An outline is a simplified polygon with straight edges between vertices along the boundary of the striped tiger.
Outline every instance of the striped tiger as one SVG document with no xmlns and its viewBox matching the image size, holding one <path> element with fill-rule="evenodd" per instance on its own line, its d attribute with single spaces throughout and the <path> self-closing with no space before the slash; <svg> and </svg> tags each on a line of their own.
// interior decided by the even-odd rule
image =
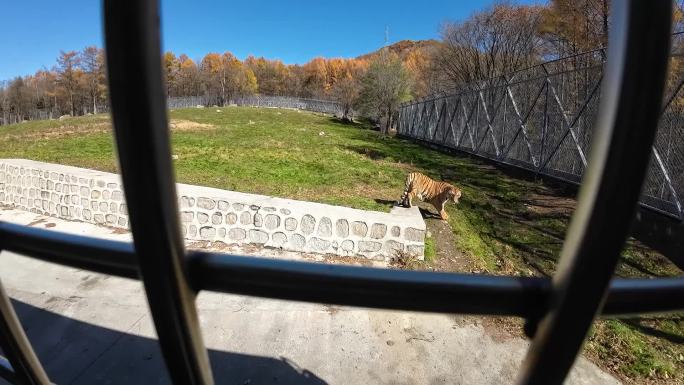
<svg viewBox="0 0 684 385">
<path fill-rule="evenodd" d="M 460 189 L 446 182 L 436 181 L 421 173 L 417 172 L 412 172 L 407 175 L 405 183 L 405 189 L 398 204 L 407 207 L 412 207 L 411 200 L 415 195 L 422 201 L 432 204 L 439 212 L 441 219 L 446 220 L 448 216 L 444 208 L 445 202 L 452 201 L 457 204 L 462 194 Z"/>
</svg>

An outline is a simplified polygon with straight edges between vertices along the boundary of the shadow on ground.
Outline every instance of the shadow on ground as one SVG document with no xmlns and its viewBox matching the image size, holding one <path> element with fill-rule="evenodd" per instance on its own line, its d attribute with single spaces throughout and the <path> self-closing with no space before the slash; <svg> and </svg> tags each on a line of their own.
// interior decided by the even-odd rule
<svg viewBox="0 0 684 385">
<path fill-rule="evenodd" d="M 569 222 L 576 205 L 574 197 L 577 192 L 575 188 L 553 183 L 543 183 L 528 175 L 508 167 L 498 167 L 478 159 L 433 151 L 404 139 L 372 137 L 363 129 L 351 134 L 352 141 L 344 146 L 345 150 L 354 152 L 375 161 L 397 163 L 404 166 L 407 172 L 414 170 L 422 172 L 435 179 L 454 184 L 463 190 L 464 194 L 459 206 L 447 205 L 450 216 L 449 222 L 454 230 L 460 251 L 482 258 L 485 271 L 496 274 L 508 274 L 519 272 L 523 274 L 549 277 L 554 274 Z M 662 277 L 675 276 L 682 273 L 664 258 L 636 241 L 630 240 L 615 274 L 620 277 Z M 425 219 L 436 219 L 435 213 L 430 208 L 420 210 Z M 394 202 L 376 199 L 377 203 L 389 206 Z"/>
<path fill-rule="evenodd" d="M 45 368 L 51 381 L 58 384 L 96 384 L 101 383 L 124 384 L 171 384 L 170 378 L 167 373 L 159 345 L 157 340 L 102 327 L 66 317 L 16 300 L 12 300 L 15 309 L 38 356 Z M 318 385 L 327 383 L 308 370 L 301 368 L 284 357 L 264 357 L 213 350 L 209 350 L 209 356 L 216 383 L 255 384 L 301 384 Z"/>
</svg>

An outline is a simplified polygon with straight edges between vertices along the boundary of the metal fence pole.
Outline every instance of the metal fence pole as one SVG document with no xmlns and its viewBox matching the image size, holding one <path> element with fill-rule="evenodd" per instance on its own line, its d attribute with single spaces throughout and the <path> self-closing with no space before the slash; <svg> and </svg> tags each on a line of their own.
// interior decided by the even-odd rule
<svg viewBox="0 0 684 385">
<path fill-rule="evenodd" d="M 520 384 L 561 384 L 575 360 L 590 326 L 605 300 L 607 290 L 621 251 L 627 236 L 648 164 L 657 126 L 667 70 L 672 4 L 669 0 L 646 2 L 632 0 L 613 3 L 613 21 L 601 103 L 591 153 L 591 161 L 579 194 L 579 201 L 564 243 L 558 270 L 552 281 L 553 287 L 547 314 L 542 319 L 526 358 L 520 378 Z M 644 72 L 652 75 L 643 78 Z"/>
<path fill-rule="evenodd" d="M 3 365 L 4 377 L 9 377 L 14 380 L 23 385 L 47 385 L 51 384 L 25 333 L 1 282 L 0 284 L 0 346 L 8 358 L 11 368 L 11 373 L 7 373 L 10 369 Z"/>
<path fill-rule="evenodd" d="M 175 185 L 170 153 L 170 142 L 162 78 L 161 52 L 159 30 L 159 10 L 157 0 L 140 0 L 134 1 L 104 0 L 106 54 L 113 123 L 124 189 L 139 267 L 148 301 L 167 368 L 174 384 L 208 385 L 213 383 L 207 352 L 204 346 L 195 304 L 196 293 L 190 286 L 186 277 L 183 241 L 181 237 Z"/>
</svg>

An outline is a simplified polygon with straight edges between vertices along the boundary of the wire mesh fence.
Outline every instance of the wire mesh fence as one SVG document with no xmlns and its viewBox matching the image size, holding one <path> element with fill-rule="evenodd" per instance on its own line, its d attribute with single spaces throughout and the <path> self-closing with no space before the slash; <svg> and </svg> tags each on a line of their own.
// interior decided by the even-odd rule
<svg viewBox="0 0 684 385">
<path fill-rule="evenodd" d="M 248 106 L 270 108 L 286 108 L 333 114 L 341 114 L 343 110 L 341 105 L 335 101 L 303 98 L 287 96 L 275 96 L 254 95 L 233 98 L 228 104 L 243 106 Z M 179 108 L 190 108 L 198 106 L 218 106 L 222 105 L 219 97 L 205 96 L 189 96 L 187 97 L 174 97 L 168 98 L 167 102 L 168 108 L 172 109 Z"/>
<path fill-rule="evenodd" d="M 260 107 L 269 108 L 285 108 L 303 110 L 322 113 L 341 115 L 343 114 L 343 108 L 337 101 L 304 98 L 285 96 L 272 96 L 254 95 L 234 98 L 227 103 L 231 105 Z M 167 98 L 167 105 L 168 109 L 222 106 L 221 99 L 217 96 L 202 95 L 200 96 L 194 96 L 172 97 Z M 11 124 L 20 123 L 26 120 L 48 120 L 60 118 L 60 113 L 53 109 L 33 109 L 26 113 L 0 115 L 0 126 Z M 109 106 L 105 104 L 97 107 L 97 113 L 109 113 Z M 89 111 L 83 111 L 81 115 L 87 115 Z"/>
<path fill-rule="evenodd" d="M 452 93 L 435 95 L 403 104 L 400 109 L 397 131 L 399 135 L 466 152 L 573 183 L 579 183 L 586 168 L 593 135 L 593 126 L 601 96 L 601 83 L 606 52 L 600 49 L 543 63 L 499 77 L 467 85 Z M 674 34 L 667 89 L 649 170 L 643 186 L 641 203 L 662 213 L 684 220 L 681 200 L 684 195 L 684 79 L 684 34 Z"/>
</svg>

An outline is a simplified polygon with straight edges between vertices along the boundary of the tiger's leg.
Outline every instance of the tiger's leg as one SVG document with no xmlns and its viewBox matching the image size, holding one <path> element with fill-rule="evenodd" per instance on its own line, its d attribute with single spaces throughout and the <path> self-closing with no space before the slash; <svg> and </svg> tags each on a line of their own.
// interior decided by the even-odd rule
<svg viewBox="0 0 684 385">
<path fill-rule="evenodd" d="M 405 207 L 411 208 L 412 206 L 412 199 L 413 199 L 415 195 L 415 191 L 411 191 L 407 194 L 407 198 L 405 203 Z"/>
<path fill-rule="evenodd" d="M 445 210 L 444 208 L 445 204 L 445 202 L 442 202 L 439 207 L 439 212 L 441 219 L 446 221 L 448 219 L 448 215 Z"/>
</svg>

